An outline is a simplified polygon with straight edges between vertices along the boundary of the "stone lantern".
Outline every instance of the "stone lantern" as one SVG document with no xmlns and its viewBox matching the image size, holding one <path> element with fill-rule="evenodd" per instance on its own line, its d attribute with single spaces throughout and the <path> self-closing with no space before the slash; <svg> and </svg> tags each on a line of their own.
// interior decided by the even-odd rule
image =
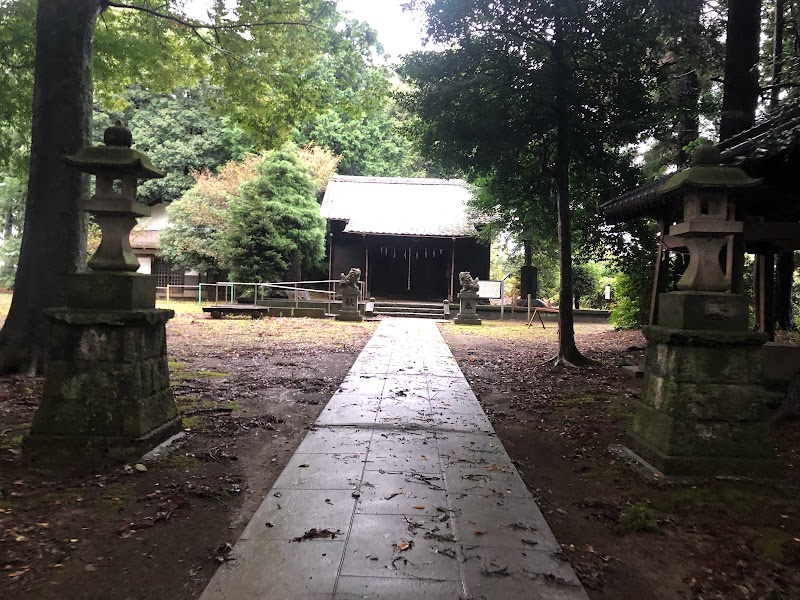
<svg viewBox="0 0 800 600">
<path fill-rule="evenodd" d="M 684 476 L 724 474 L 731 475 L 768 475 L 778 468 L 766 421 L 778 397 L 763 386 L 762 349 L 767 335 L 748 330 L 748 303 L 745 296 L 736 292 L 741 288 L 741 270 L 736 267 L 743 259 L 743 222 L 738 220 L 735 193 L 760 184 L 740 169 L 720 165 L 719 152 L 713 147 L 700 147 L 694 155 L 693 166 L 671 177 L 656 194 L 682 204 L 683 217 L 671 225 L 663 243 L 672 248 L 685 247 L 689 253 L 689 265 L 673 291 L 659 295 L 658 324 L 643 329 L 647 342 L 644 388 L 630 431 L 635 452 L 668 475 Z M 722 249 L 727 248 L 723 262 Z"/>
<path fill-rule="evenodd" d="M 147 157 L 131 148 L 132 135 L 118 122 L 104 132 L 105 146 L 87 147 L 64 159 L 71 167 L 96 176 L 96 193 L 81 206 L 94 217 L 103 232 L 100 246 L 88 264 L 90 270 L 65 277 L 61 283 L 65 293 L 65 306 L 45 310 L 45 316 L 50 326 L 43 396 L 25 444 L 27 450 L 84 450 L 88 447 L 98 448 L 101 455 L 121 456 L 146 449 L 179 430 L 181 425 L 169 382 L 165 325 L 175 312 L 155 308 L 155 277 L 137 272 L 138 262 L 130 246 L 129 235 L 138 217 L 149 215 L 151 210 L 136 199 L 137 179 L 163 177 L 165 173 L 155 168 Z"/>
<path fill-rule="evenodd" d="M 678 291 L 661 295 L 659 299 L 659 324 L 663 326 L 693 329 L 719 329 L 744 331 L 747 327 L 747 300 L 743 295 L 731 293 L 741 288 L 741 269 L 735 268 L 743 259 L 742 243 L 743 221 L 737 220 L 734 193 L 760 185 L 760 180 L 751 178 L 739 168 L 720 165 L 719 151 L 713 146 L 701 146 L 694 154 L 692 167 L 676 174 L 659 190 L 658 196 L 670 196 L 682 203 L 683 212 L 682 219 L 671 225 L 664 241 L 670 247 L 686 247 L 689 255 L 689 264 L 676 286 Z M 724 268 L 720 258 L 723 248 L 727 249 Z"/>
</svg>

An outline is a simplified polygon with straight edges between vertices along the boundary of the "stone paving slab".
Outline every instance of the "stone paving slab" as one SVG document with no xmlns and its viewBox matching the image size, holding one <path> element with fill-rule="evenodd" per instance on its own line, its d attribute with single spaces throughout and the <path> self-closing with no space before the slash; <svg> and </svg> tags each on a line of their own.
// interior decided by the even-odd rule
<svg viewBox="0 0 800 600">
<path fill-rule="evenodd" d="M 556 540 L 432 321 L 417 319 L 387 319 L 382 322 L 251 520 L 231 553 L 233 559 L 220 567 L 199 600 L 353 600 L 357 599 L 498 600 L 513 598 L 552 600 L 588 600 L 571 566 L 563 560 Z"/>
</svg>

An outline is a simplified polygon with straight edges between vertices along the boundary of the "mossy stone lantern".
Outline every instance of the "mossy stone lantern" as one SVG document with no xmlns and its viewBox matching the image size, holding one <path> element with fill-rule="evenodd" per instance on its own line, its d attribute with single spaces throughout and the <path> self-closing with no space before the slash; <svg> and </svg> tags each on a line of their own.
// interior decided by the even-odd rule
<svg viewBox="0 0 800 600">
<path fill-rule="evenodd" d="M 104 146 L 85 147 L 75 154 L 65 157 L 66 162 L 80 171 L 96 176 L 96 193 L 84 203 L 83 209 L 91 214 L 101 229 L 102 237 L 100 245 L 88 264 L 93 271 L 137 271 L 139 263 L 131 248 L 129 237 L 138 217 L 149 216 L 151 211 L 149 207 L 137 201 L 137 179 L 163 178 L 167 173 L 156 168 L 147 156 L 132 148 L 132 133 L 118 121 L 104 131 Z"/>
<path fill-rule="evenodd" d="M 696 329 L 723 329 L 744 331 L 747 327 L 747 299 L 736 292 L 741 288 L 741 269 L 737 266 L 743 261 L 743 222 L 737 218 L 736 193 L 760 185 L 762 180 L 749 177 L 741 168 L 721 165 L 719 150 L 714 146 L 706 145 L 698 148 L 694 153 L 691 167 L 676 174 L 666 182 L 659 192 L 659 196 L 675 197 L 682 205 L 682 218 L 670 226 L 665 241 L 670 247 L 686 247 L 690 263 L 676 285 L 678 291 L 662 294 L 659 299 L 659 324 L 669 327 Z M 723 248 L 727 248 L 724 265 L 720 260 Z"/>
<path fill-rule="evenodd" d="M 90 270 L 63 278 L 64 305 L 44 310 L 49 329 L 44 391 L 24 446 L 29 452 L 51 454 L 66 451 L 80 460 L 115 459 L 138 454 L 180 430 L 181 424 L 169 381 L 165 323 L 174 316 L 174 311 L 155 308 L 155 276 L 135 272 L 140 265 L 130 246 L 129 235 L 138 217 L 150 215 L 150 208 L 136 199 L 137 180 L 165 176 L 143 154 L 131 148 L 131 133 L 118 122 L 104 132 L 105 146 L 87 147 L 64 159 L 72 166 L 96 177 L 96 193 L 81 207 L 94 216 L 102 231 L 102 242 L 88 264 Z"/>
<path fill-rule="evenodd" d="M 693 156 L 693 166 L 671 177 L 657 193 L 682 206 L 682 216 L 671 225 L 662 242 L 671 248 L 688 248 L 690 262 L 674 291 L 659 295 L 658 324 L 643 328 L 647 343 L 643 392 L 629 431 L 634 453 L 668 475 L 682 476 L 731 475 L 767 475 L 780 472 L 766 419 L 777 396 L 763 385 L 762 348 L 767 335 L 748 330 L 748 300 L 741 292 L 741 270 L 738 266 L 743 259 L 744 222 L 737 215 L 738 192 L 761 184 L 739 168 L 720 165 L 719 151 L 712 147 L 700 147 Z"/>
</svg>

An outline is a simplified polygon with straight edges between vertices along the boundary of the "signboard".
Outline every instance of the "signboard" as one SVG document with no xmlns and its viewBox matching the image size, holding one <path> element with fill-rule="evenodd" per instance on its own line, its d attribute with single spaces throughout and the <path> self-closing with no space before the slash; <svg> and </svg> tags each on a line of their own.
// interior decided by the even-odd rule
<svg viewBox="0 0 800 600">
<path fill-rule="evenodd" d="M 478 293 L 479 297 L 489 299 L 500 299 L 502 296 L 502 281 L 487 281 L 479 280 L 479 289 Z"/>
</svg>

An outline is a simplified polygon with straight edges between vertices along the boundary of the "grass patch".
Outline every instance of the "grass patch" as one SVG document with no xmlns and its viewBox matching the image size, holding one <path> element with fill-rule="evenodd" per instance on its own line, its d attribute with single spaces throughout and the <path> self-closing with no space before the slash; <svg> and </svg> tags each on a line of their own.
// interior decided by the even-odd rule
<svg viewBox="0 0 800 600">
<path fill-rule="evenodd" d="M 674 510 L 687 512 L 701 510 L 708 507 L 716 505 L 719 503 L 716 495 L 712 489 L 704 487 L 700 488 L 694 487 L 689 489 L 678 491 L 672 495 L 671 500 Z"/>
<path fill-rule="evenodd" d="M 550 321 L 545 317 L 546 329 L 542 329 L 541 325 L 537 320 L 531 327 L 527 327 L 527 321 L 522 319 L 518 320 L 495 320 L 483 319 L 481 326 L 468 325 L 458 325 L 452 322 L 437 323 L 442 333 L 448 333 L 469 334 L 470 336 L 512 341 L 537 339 L 550 340 L 557 344 L 558 336 L 558 328 L 556 320 Z M 596 333 L 613 330 L 611 326 L 606 323 L 575 323 L 575 335 Z"/>
<path fill-rule="evenodd" d="M 168 363 L 168 368 L 172 371 L 185 370 L 186 368 L 186 363 L 181 361 L 177 361 L 169 360 Z"/>
<path fill-rule="evenodd" d="M 657 527 L 654 510 L 650 503 L 639 502 L 630 505 L 620 516 L 620 523 L 627 531 L 638 532 L 654 531 Z"/>
<path fill-rule="evenodd" d="M 754 542 L 754 547 L 756 551 L 766 559 L 776 562 L 782 562 L 784 559 L 784 545 L 790 542 L 794 543 L 792 535 L 783 530 L 770 527 L 756 527 L 757 536 Z"/>
<path fill-rule="evenodd" d="M 156 307 L 160 309 L 167 309 L 175 311 L 176 315 L 184 314 L 203 315 L 202 307 L 196 300 L 176 300 L 172 299 L 168 302 L 164 299 L 158 299 L 156 302 Z"/>
<path fill-rule="evenodd" d="M 190 429 L 194 430 L 198 428 L 201 422 L 201 419 L 199 415 L 191 415 L 193 416 L 183 417 L 182 420 L 182 426 L 186 429 Z"/>
<path fill-rule="evenodd" d="M 195 468 L 199 465 L 200 461 L 194 457 L 183 454 L 178 455 L 172 455 L 165 457 L 159 461 L 159 465 L 168 469 L 174 469 L 184 471 L 188 471 Z"/>
</svg>

